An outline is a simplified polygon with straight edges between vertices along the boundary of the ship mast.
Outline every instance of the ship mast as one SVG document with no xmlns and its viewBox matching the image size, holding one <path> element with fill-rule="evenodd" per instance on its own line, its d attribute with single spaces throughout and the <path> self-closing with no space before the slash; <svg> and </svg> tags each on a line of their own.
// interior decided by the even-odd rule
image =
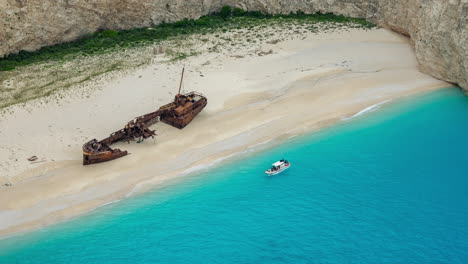
<svg viewBox="0 0 468 264">
<path fill-rule="evenodd" d="M 180 83 L 178 93 L 176 97 L 177 98 L 176 102 L 177 100 L 177 104 L 179 104 L 179 98 L 181 94 L 181 91 L 183 80 L 185 68 L 185 67 L 184 65 L 182 72 Z"/>
</svg>

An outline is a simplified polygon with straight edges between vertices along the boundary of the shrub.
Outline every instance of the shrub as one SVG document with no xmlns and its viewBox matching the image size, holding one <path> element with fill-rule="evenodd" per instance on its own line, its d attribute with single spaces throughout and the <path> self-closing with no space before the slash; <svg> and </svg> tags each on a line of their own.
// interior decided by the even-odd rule
<svg viewBox="0 0 468 264">
<path fill-rule="evenodd" d="M 245 12 L 245 15 L 250 17 L 257 18 L 264 18 L 265 16 L 262 12 L 258 11 L 247 11 L 249 12 Z"/>
<path fill-rule="evenodd" d="M 0 71 L 10 71 L 15 69 L 15 67 L 7 64 L 8 65 L 4 65 L 0 64 Z"/>
<path fill-rule="evenodd" d="M 296 16 L 298 17 L 307 15 L 301 10 L 299 10 L 296 12 Z"/>
<path fill-rule="evenodd" d="M 240 17 L 245 15 L 245 11 L 243 9 L 239 8 L 234 8 L 232 12 L 232 15 L 235 17 Z"/>
<path fill-rule="evenodd" d="M 210 23 L 206 18 L 202 17 L 203 18 L 200 18 L 194 21 L 195 23 L 195 25 L 202 26 L 206 26 L 210 24 Z"/>
<path fill-rule="evenodd" d="M 112 30 L 105 30 L 103 31 L 99 34 L 103 37 L 110 38 L 118 36 L 119 32 Z"/>
<path fill-rule="evenodd" d="M 229 6 L 224 6 L 221 10 L 219 14 L 220 14 L 220 16 L 226 19 L 227 18 L 231 16 L 232 12 L 232 8 Z"/>
</svg>

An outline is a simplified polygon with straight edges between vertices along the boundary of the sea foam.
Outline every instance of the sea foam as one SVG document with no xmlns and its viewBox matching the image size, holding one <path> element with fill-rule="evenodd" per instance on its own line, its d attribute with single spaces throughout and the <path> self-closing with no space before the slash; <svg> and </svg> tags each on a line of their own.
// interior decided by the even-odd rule
<svg viewBox="0 0 468 264">
<path fill-rule="evenodd" d="M 376 104 L 370 106 L 362 110 L 350 117 L 346 117 L 342 119 L 344 120 L 350 120 L 358 117 L 375 111 L 382 107 L 383 105 L 388 103 L 392 101 L 393 100 L 386 100 L 381 102 L 380 102 Z"/>
</svg>

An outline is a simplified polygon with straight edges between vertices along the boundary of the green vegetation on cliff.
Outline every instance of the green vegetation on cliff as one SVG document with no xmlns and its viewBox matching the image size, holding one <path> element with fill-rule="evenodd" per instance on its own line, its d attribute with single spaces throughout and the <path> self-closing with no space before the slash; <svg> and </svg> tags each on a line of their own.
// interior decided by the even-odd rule
<svg viewBox="0 0 468 264">
<path fill-rule="evenodd" d="M 110 51 L 151 44 L 173 37 L 192 34 L 204 34 L 213 33 L 218 31 L 223 32 L 238 28 L 250 28 L 267 23 L 287 23 L 294 21 L 305 24 L 310 25 L 309 30 L 317 33 L 316 23 L 328 23 L 334 26 L 344 24 L 351 26 L 365 28 L 373 28 L 375 25 L 362 19 L 345 17 L 329 13 L 325 14 L 318 13 L 314 14 L 306 14 L 302 12 L 293 13 L 285 15 L 272 15 L 266 14 L 256 11 L 247 11 L 237 8 L 233 8 L 226 6 L 219 12 L 208 15 L 195 20 L 189 20 L 187 19 L 172 23 L 165 23 L 149 28 L 142 28 L 120 31 L 106 30 L 82 37 L 82 38 L 72 42 L 46 47 L 34 52 L 22 51 L 17 54 L 13 54 L 1 59 L 0 60 L 0 71 L 7 71 L 14 70 L 16 67 L 51 61 L 56 61 L 72 59 L 81 56 L 89 56 L 101 54 Z"/>
</svg>

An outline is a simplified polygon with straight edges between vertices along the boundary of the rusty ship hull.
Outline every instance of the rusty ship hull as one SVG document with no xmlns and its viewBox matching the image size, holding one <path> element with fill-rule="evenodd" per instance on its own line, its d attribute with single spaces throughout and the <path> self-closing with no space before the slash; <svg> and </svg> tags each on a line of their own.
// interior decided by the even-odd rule
<svg viewBox="0 0 468 264">
<path fill-rule="evenodd" d="M 110 161 L 124 156 L 128 155 L 128 151 L 122 151 L 119 149 L 110 149 L 109 151 L 97 152 L 85 152 L 83 149 L 83 165 L 89 165 L 104 162 Z M 84 147 L 89 144 L 89 143 L 90 142 L 86 143 Z"/>
<path fill-rule="evenodd" d="M 193 92 L 185 96 L 182 99 L 185 103 L 185 104 L 177 106 L 178 105 L 174 105 L 174 111 L 168 111 L 161 115 L 160 120 L 165 123 L 180 129 L 182 129 L 190 123 L 203 109 L 207 104 L 207 98 L 197 93 Z M 176 101 L 181 99 L 176 97 Z"/>
<path fill-rule="evenodd" d="M 126 150 L 112 149 L 111 145 L 118 142 L 125 142 L 134 141 L 141 142 L 145 139 L 156 136 L 155 131 L 148 128 L 159 121 L 160 121 L 180 129 L 182 129 L 186 126 L 204 109 L 207 104 L 207 98 L 201 94 L 196 92 L 191 92 L 186 94 L 180 94 L 176 95 L 174 102 L 168 104 L 161 107 L 156 111 L 136 118 L 129 122 L 124 128 L 113 133 L 108 137 L 100 141 L 94 139 L 88 142 L 83 145 L 83 165 L 89 165 L 109 161 L 123 157 L 129 154 Z"/>
</svg>

